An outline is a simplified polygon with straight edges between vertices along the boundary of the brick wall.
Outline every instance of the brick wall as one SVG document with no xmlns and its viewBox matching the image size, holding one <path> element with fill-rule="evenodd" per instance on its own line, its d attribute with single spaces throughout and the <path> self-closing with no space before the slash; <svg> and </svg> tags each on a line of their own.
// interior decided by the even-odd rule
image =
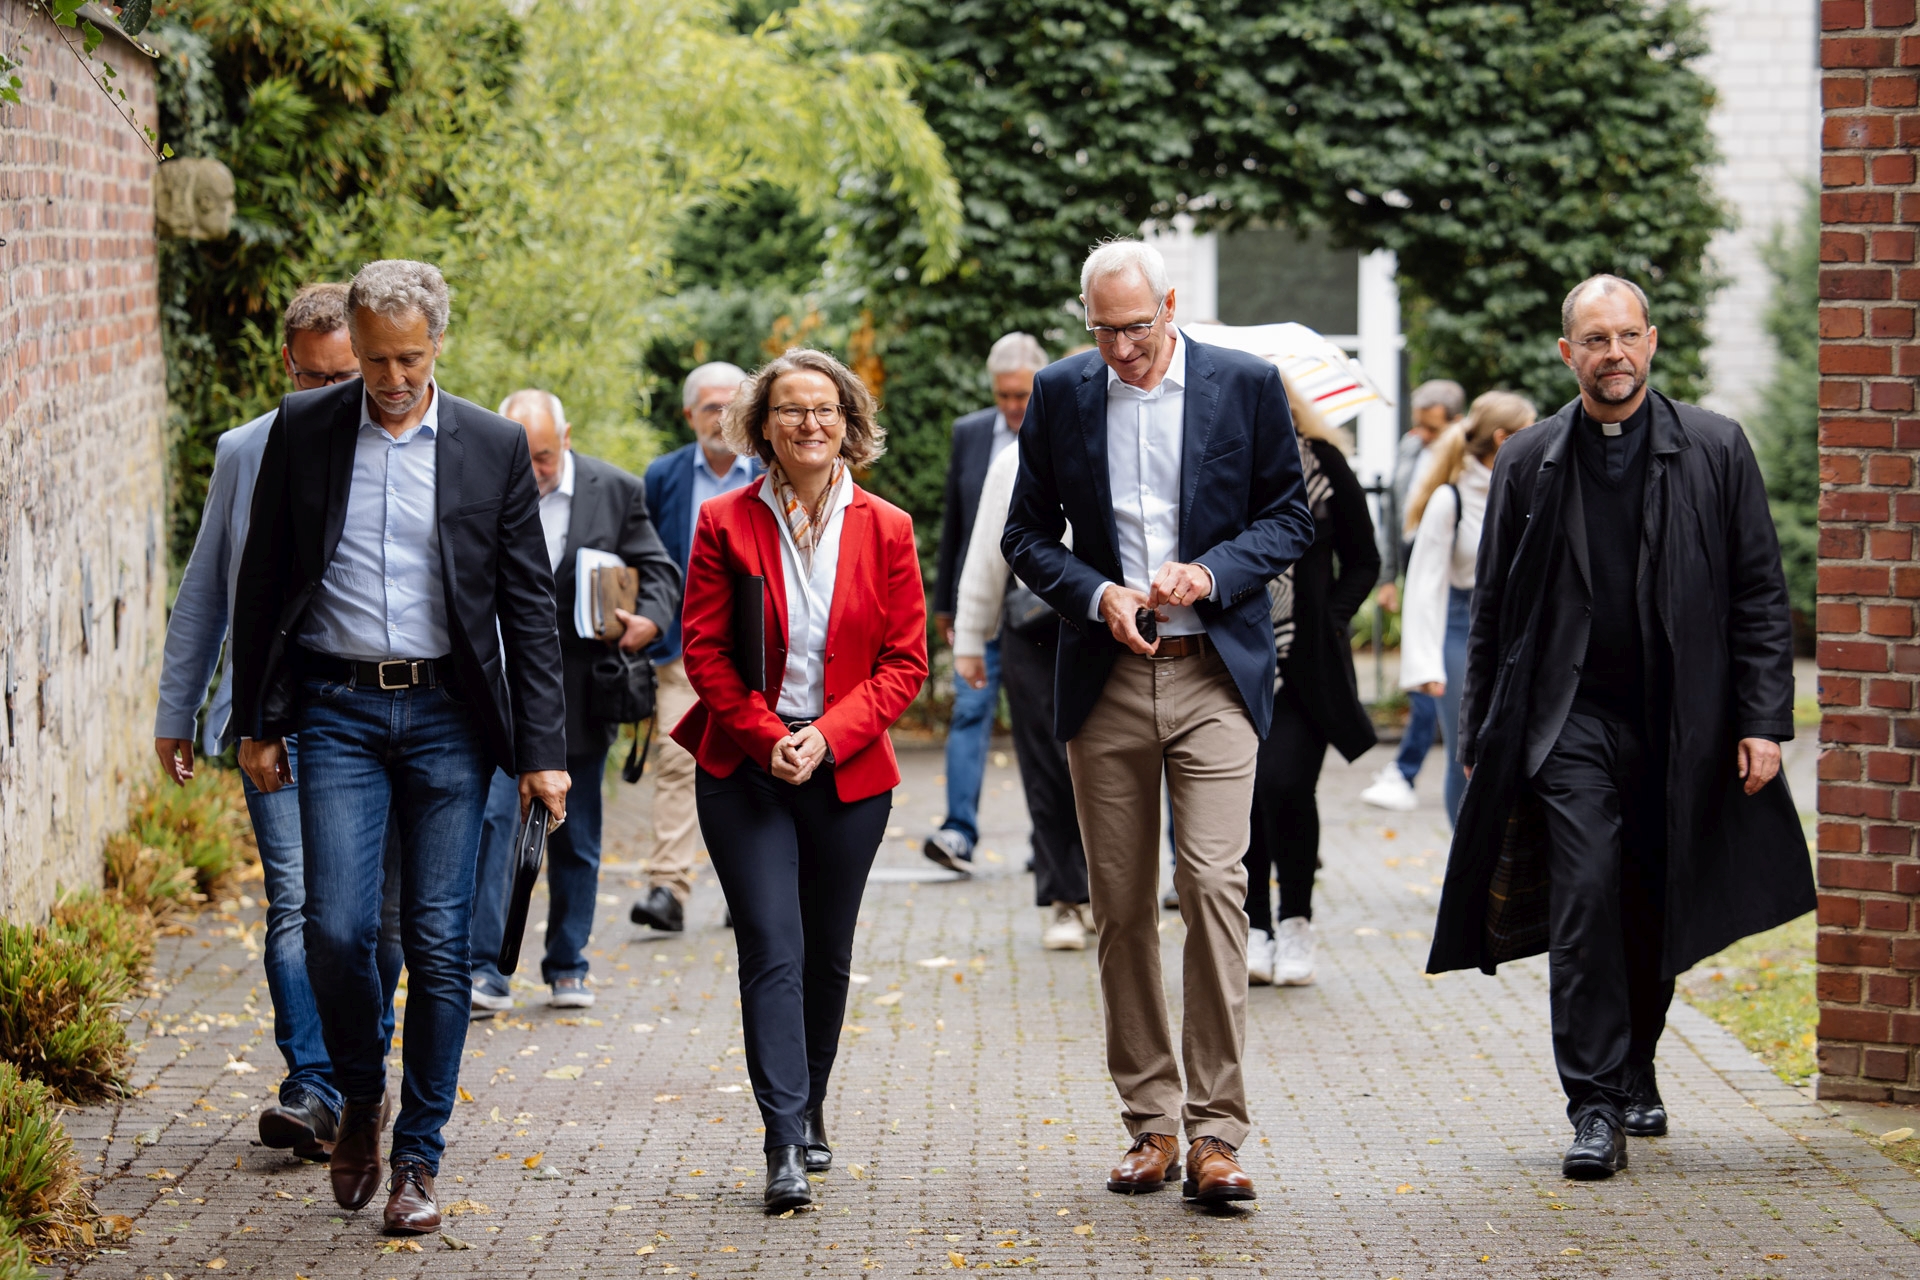
<svg viewBox="0 0 1920 1280">
<path fill-rule="evenodd" d="M 1920 572 L 1915 536 L 1920 510 L 1914 463 L 1920 444 L 1914 385 L 1920 369 L 1914 322 L 1920 286 L 1915 239 L 1920 221 L 1914 150 L 1920 146 L 1920 34 L 1914 0 L 1824 0 L 1820 432 L 1822 483 L 1818 621 L 1822 739 L 1819 803 L 1820 1092 L 1823 1097 L 1920 1100 L 1915 1054 L 1920 1032 L 1914 980 L 1920 973 L 1920 871 L 1915 839 L 1920 823 L 1920 710 L 1914 697 L 1920 650 L 1914 634 Z"/>
<path fill-rule="evenodd" d="M 124 821 L 129 786 L 148 775 L 155 687 L 164 623 L 165 387 L 158 326 L 151 156 L 84 73 L 48 21 L 17 0 L 0 0 L 0 49 L 22 63 L 22 106 L 0 106 L 0 489 L 0 691 L 0 911 L 19 919 L 40 916 L 59 887 L 99 882 L 103 837 Z M 149 60 L 114 38 L 101 47 L 139 119 L 154 123 L 154 76 Z"/>
</svg>

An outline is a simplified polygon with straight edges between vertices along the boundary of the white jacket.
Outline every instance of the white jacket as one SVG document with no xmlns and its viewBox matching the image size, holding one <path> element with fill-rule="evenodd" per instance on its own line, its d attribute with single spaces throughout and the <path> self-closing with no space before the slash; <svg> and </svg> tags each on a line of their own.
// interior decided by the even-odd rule
<svg viewBox="0 0 1920 1280">
<path fill-rule="evenodd" d="M 1434 490 L 1421 517 L 1407 571 L 1401 622 L 1400 685 L 1409 691 L 1429 682 L 1446 680 L 1444 649 L 1450 587 L 1471 591 L 1475 583 L 1475 567 L 1492 472 L 1484 463 L 1468 455 L 1456 487 L 1460 499 L 1457 509 L 1453 491 L 1442 485 Z"/>
<path fill-rule="evenodd" d="M 1005 448 L 991 463 L 984 479 L 975 521 L 957 589 L 953 650 L 955 656 L 984 656 L 986 643 L 998 632 L 1005 595 L 1012 575 L 1000 547 L 1019 465 L 1019 448 Z M 1069 527 L 1062 538 L 1067 547 L 1072 547 L 1072 531 Z"/>
</svg>

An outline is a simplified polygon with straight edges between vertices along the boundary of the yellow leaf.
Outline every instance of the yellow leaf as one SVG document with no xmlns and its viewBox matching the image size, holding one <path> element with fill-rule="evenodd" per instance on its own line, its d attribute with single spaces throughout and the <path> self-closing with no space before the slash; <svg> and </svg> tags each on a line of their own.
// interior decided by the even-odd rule
<svg viewBox="0 0 1920 1280">
<path fill-rule="evenodd" d="M 849 1165 L 849 1171 L 852 1177 L 856 1180 L 862 1180 L 866 1177 L 867 1170 L 864 1165 L 857 1163 L 853 1163 Z"/>
<path fill-rule="evenodd" d="M 1901 1127 L 1882 1134 L 1880 1139 L 1884 1142 L 1893 1143 L 1902 1142 L 1912 1137 L 1915 1131 L 1912 1127 Z"/>
<path fill-rule="evenodd" d="M 729 1245 L 727 1246 L 722 1246 L 719 1252 L 730 1253 L 738 1252 L 738 1247 Z"/>
<path fill-rule="evenodd" d="M 555 1080 L 579 1080 L 584 1073 L 585 1068 L 578 1064 L 571 1064 L 544 1071 L 543 1078 Z"/>
<path fill-rule="evenodd" d="M 216 1270 L 224 1269 L 227 1264 L 226 1259 L 222 1258 L 216 1258 L 208 1261 L 204 1264 L 207 1269 Z"/>
<path fill-rule="evenodd" d="M 1573 1247 L 1561 1250 L 1561 1256 L 1581 1256 L 1584 1252 L 1579 1248 Z"/>
<path fill-rule="evenodd" d="M 463 1086 L 458 1086 L 457 1091 L 459 1101 L 463 1103 L 471 1103 L 475 1100 L 472 1094 Z"/>
<path fill-rule="evenodd" d="M 535 1154 L 525 1158 L 523 1161 L 523 1166 L 529 1169 L 537 1168 L 541 1163 L 543 1159 L 543 1153 L 535 1153 Z"/>
<path fill-rule="evenodd" d="M 660 1103 L 678 1100 L 682 1095 L 661 1093 L 654 1096 L 653 1101 Z"/>
<path fill-rule="evenodd" d="M 1397 1194 L 1405 1194 L 1415 1190 L 1411 1183 L 1404 1183 L 1397 1186 L 1395 1190 Z"/>
<path fill-rule="evenodd" d="M 1788 1255 L 1781 1253 L 1775 1253 L 1771 1254 L 1763 1255 L 1765 1260 L 1784 1260 Z"/>
<path fill-rule="evenodd" d="M 646 1256 L 655 1253 L 655 1246 L 650 1244 L 642 1247 L 636 1250 L 636 1256 Z"/>
<path fill-rule="evenodd" d="M 1088 1223 L 1084 1223 L 1073 1227 L 1073 1234 L 1084 1237 L 1093 1235 L 1094 1228 L 1092 1224 Z"/>
<path fill-rule="evenodd" d="M 950 1251 L 947 1256 L 951 1268 L 964 1269 L 967 1267 L 967 1261 L 964 1255 L 957 1252 Z"/>
<path fill-rule="evenodd" d="M 873 999 L 872 1003 L 878 1006 L 891 1006 L 899 1003 L 902 998 L 902 993 L 898 991 L 889 991 Z"/>
</svg>

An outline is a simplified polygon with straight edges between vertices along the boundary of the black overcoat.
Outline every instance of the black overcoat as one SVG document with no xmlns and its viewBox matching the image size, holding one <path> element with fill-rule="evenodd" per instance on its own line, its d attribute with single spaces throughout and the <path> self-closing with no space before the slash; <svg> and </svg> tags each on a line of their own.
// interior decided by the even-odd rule
<svg viewBox="0 0 1920 1280">
<path fill-rule="evenodd" d="M 1648 726 L 1666 741 L 1667 892 L 1661 974 L 1672 976 L 1739 939 L 1791 920 L 1816 906 L 1809 851 L 1784 774 L 1750 798 L 1737 775 L 1736 746 L 1741 737 L 1792 738 L 1793 683 L 1790 620 L 1779 549 L 1756 460 L 1738 423 L 1650 391 L 1652 410 L 1638 591 L 1648 659 L 1647 688 L 1660 691 L 1670 711 L 1665 726 Z M 1578 400 L 1506 443 L 1496 463 L 1478 561 L 1460 723 L 1460 759 L 1473 770 L 1455 830 L 1428 972 L 1496 965 L 1547 949 L 1545 835 L 1528 783 L 1559 735 L 1577 688 L 1591 611 L 1585 524 L 1571 450 Z"/>
<path fill-rule="evenodd" d="M 1371 592 L 1379 576 L 1381 558 L 1365 493 L 1340 450 L 1326 440 L 1301 438 L 1301 450 L 1312 450 L 1320 469 L 1332 486 L 1328 521 L 1315 521 L 1315 544 L 1294 565 L 1295 637 L 1280 674 L 1312 721 L 1346 760 L 1351 761 L 1377 744 L 1377 733 L 1357 691 L 1349 628 L 1352 616 Z"/>
</svg>

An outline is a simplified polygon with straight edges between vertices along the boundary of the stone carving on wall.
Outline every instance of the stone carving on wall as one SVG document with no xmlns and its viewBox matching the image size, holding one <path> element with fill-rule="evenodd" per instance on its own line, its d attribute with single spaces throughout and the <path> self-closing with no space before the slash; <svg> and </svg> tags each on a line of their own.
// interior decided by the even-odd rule
<svg viewBox="0 0 1920 1280">
<path fill-rule="evenodd" d="M 235 179 L 225 164 L 211 158 L 172 159 L 158 167 L 154 180 L 156 228 L 160 237 L 197 240 L 224 240 L 230 233 L 235 207 Z"/>
</svg>

